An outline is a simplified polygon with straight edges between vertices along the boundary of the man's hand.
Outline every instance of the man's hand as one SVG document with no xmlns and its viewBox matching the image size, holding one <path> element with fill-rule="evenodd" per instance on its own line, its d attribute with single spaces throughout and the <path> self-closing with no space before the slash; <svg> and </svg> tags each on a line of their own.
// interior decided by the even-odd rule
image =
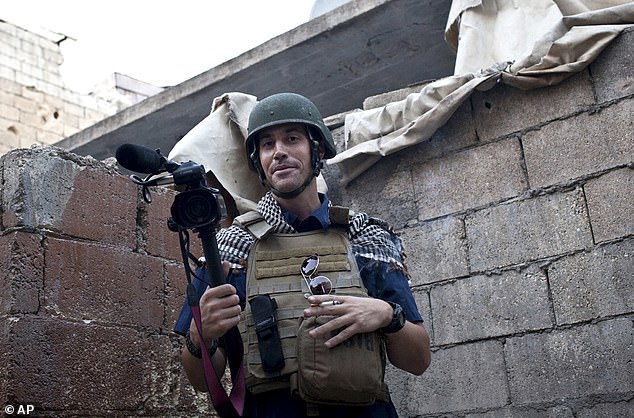
<svg viewBox="0 0 634 418">
<path fill-rule="evenodd" d="M 207 345 L 213 339 L 221 338 L 229 329 L 239 324 L 241 310 L 239 298 L 235 287 L 229 284 L 222 285 L 208 288 L 202 295 L 199 303 L 201 311 L 202 326 L 203 328 L 202 333 Z M 194 320 L 192 320 L 190 326 L 190 337 L 194 345 L 199 347 L 200 343 L 198 337 L 198 332 Z M 223 267 L 225 278 L 228 273 L 229 267 L 229 263 L 223 261 Z"/>
<path fill-rule="evenodd" d="M 326 341 L 325 345 L 331 348 L 340 344 L 355 334 L 371 332 L 388 325 L 391 321 L 393 309 L 389 304 L 380 299 L 364 297 L 327 295 L 309 296 L 308 301 L 310 307 L 304 310 L 304 317 L 329 316 L 336 316 L 331 321 L 312 330 L 309 334 L 315 338 L 323 338 L 330 335 L 337 330 L 341 330 L 335 335 Z"/>
</svg>

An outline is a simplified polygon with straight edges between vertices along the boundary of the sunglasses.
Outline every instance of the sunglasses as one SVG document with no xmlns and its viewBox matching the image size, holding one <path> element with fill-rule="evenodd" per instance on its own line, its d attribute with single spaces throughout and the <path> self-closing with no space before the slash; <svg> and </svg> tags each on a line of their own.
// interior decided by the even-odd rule
<svg viewBox="0 0 634 418">
<path fill-rule="evenodd" d="M 321 275 L 317 275 L 319 263 L 319 256 L 316 254 L 305 259 L 302 264 L 300 270 L 309 290 L 311 295 L 326 295 L 331 293 L 332 289 L 332 282 L 328 277 Z"/>
</svg>

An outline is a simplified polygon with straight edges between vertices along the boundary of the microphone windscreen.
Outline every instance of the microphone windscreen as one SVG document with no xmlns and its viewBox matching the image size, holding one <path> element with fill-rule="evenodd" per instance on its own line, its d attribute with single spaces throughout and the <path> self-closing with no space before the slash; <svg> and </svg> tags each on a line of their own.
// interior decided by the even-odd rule
<svg viewBox="0 0 634 418">
<path fill-rule="evenodd" d="M 161 168 L 162 164 L 162 159 L 160 154 L 149 148 L 143 146 L 132 144 L 123 144 L 117 148 L 116 155 L 117 162 L 123 167 L 132 171 L 149 174 L 158 172 Z"/>
</svg>

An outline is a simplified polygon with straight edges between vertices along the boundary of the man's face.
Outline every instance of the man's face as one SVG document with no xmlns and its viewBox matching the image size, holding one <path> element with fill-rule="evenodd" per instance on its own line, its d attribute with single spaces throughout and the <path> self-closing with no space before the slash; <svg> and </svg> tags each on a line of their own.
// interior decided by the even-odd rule
<svg viewBox="0 0 634 418">
<path fill-rule="evenodd" d="M 308 176 L 312 176 L 311 157 L 311 146 L 306 129 L 302 124 L 290 123 L 263 129 L 258 136 L 258 150 L 260 161 L 266 177 L 270 185 L 281 192 L 291 192 L 302 185 Z"/>
</svg>

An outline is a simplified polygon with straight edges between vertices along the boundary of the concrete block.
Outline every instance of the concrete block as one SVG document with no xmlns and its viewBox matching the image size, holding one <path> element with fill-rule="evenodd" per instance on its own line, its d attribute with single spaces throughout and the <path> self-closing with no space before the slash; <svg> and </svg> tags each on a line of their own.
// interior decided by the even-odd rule
<svg viewBox="0 0 634 418">
<path fill-rule="evenodd" d="M 169 263 L 164 266 L 166 273 L 165 299 L 165 320 L 163 327 L 168 331 L 172 331 L 184 302 L 186 295 L 187 282 L 183 264 L 181 263 Z"/>
<path fill-rule="evenodd" d="M 562 183 L 566 184 L 581 177 L 596 173 L 634 161 L 634 121 L 631 116 L 634 112 L 634 98 L 611 105 L 597 112 L 580 114 L 571 118 L 550 123 L 538 130 L 526 133 L 522 139 L 530 185 L 533 189 Z"/>
<path fill-rule="evenodd" d="M 576 415 L 577 418 L 594 418 L 599 417 L 622 418 L 631 418 L 634 414 L 634 400 L 625 401 L 612 403 L 603 403 L 589 407 L 582 408 Z"/>
<path fill-rule="evenodd" d="M 16 83 L 10 79 L 2 78 L 0 78 L 0 91 L 2 91 L 8 93 L 12 95 L 20 95 L 22 91 L 23 87 L 23 86 Z"/>
<path fill-rule="evenodd" d="M 174 260 L 182 260 L 178 235 L 178 233 L 169 230 L 167 224 L 168 218 L 171 216 L 170 209 L 177 192 L 167 188 L 153 188 L 152 193 L 152 203 L 141 202 L 141 214 L 140 221 L 143 233 L 141 247 L 151 254 L 158 255 Z M 190 237 L 193 243 L 196 239 L 196 235 L 191 232 Z"/>
<path fill-rule="evenodd" d="M 588 181 L 584 187 L 594 238 L 597 243 L 634 234 L 634 188 L 634 165 L 633 168 L 625 168 L 607 173 L 598 178 Z"/>
<path fill-rule="evenodd" d="M 548 333 L 532 334 L 508 339 L 504 349 L 512 404 L 523 404 L 553 402 L 563 399 L 589 397 L 607 394 L 626 394 L 634 391 L 634 344 L 634 335 L 631 318 L 621 318 Z"/>
<path fill-rule="evenodd" d="M 16 108 L 22 112 L 27 113 L 33 113 L 37 112 L 38 108 L 38 103 L 30 99 L 19 96 L 14 97 L 14 104 L 15 108 Z"/>
<path fill-rule="evenodd" d="M 136 196 L 136 187 L 128 179 L 116 174 L 105 175 L 105 169 L 86 168 L 78 172 L 73 183 L 73 190 L 66 204 L 61 222 L 61 229 L 67 233 L 72 235 L 134 248 L 136 242 L 135 229 L 136 202 L 132 196 Z"/>
<path fill-rule="evenodd" d="M 20 71 L 21 67 L 21 62 L 17 59 L 15 55 L 5 55 L 5 52 L 3 48 L 3 54 L 0 54 L 0 67 L 2 67 L 16 71 Z"/>
<path fill-rule="evenodd" d="M 424 223 L 410 228 L 406 228 L 400 232 L 405 252 L 407 256 L 406 261 L 411 278 L 413 286 L 428 284 L 456 277 L 468 275 L 468 265 L 464 226 L 459 218 L 450 217 Z"/>
<path fill-rule="evenodd" d="M 84 107 L 71 102 L 65 101 L 64 103 L 64 107 L 62 111 L 79 117 L 80 118 L 84 117 Z"/>
<path fill-rule="evenodd" d="M 42 54 L 45 59 L 45 64 L 47 68 L 50 67 L 51 69 L 51 73 L 59 74 L 59 66 L 64 63 L 64 58 L 59 46 L 55 43 L 49 43 L 48 45 L 44 43 L 41 45 L 43 50 L 43 54 Z"/>
<path fill-rule="evenodd" d="M 160 401 L 167 407 L 173 404 L 170 388 L 176 376 L 174 369 L 177 362 L 176 355 L 168 336 L 146 335 L 131 328 L 120 328 L 99 326 L 92 324 L 66 322 L 49 318 L 22 317 L 10 322 L 8 334 L 9 358 L 6 364 L 10 378 L 7 390 L 7 398 L 13 400 L 12 404 L 33 404 L 39 416 L 54 416 L 51 412 L 63 410 L 69 415 L 82 416 L 95 416 L 118 411 L 124 415 L 136 415 L 139 411 Z"/>
<path fill-rule="evenodd" d="M 429 294 L 429 291 L 425 289 L 416 288 L 412 290 L 420 315 L 423 319 L 425 327 L 429 335 L 431 342 L 432 346 L 436 345 L 435 343 L 432 317 Z"/>
<path fill-rule="evenodd" d="M 136 201 L 129 196 L 136 196 L 136 186 L 101 163 L 89 158 L 80 157 L 53 147 L 16 150 L 2 157 L 4 161 L 4 186 L 2 190 L 2 210 L 5 227 L 24 226 L 60 231 L 73 236 L 135 248 L 136 243 L 135 230 Z"/>
<path fill-rule="evenodd" d="M 520 195 L 527 187 L 521 163 L 521 150 L 517 139 L 509 139 L 450 155 L 439 160 L 434 160 L 415 166 L 412 170 L 412 178 L 417 206 L 419 211 L 419 220 L 426 220 L 478 207 Z"/>
<path fill-rule="evenodd" d="M 634 67 L 632 63 L 634 62 L 634 31 L 631 29 L 626 29 L 621 35 L 611 42 L 590 66 L 593 81 L 598 102 L 601 103 L 625 97 L 634 94 Z"/>
<path fill-rule="evenodd" d="M 446 123 L 437 130 L 428 140 L 402 151 L 398 153 L 401 159 L 399 169 L 415 167 L 423 162 L 438 158 L 469 147 L 482 144 L 478 139 L 469 102 L 467 101 L 459 107 Z"/>
<path fill-rule="evenodd" d="M 16 314 L 37 313 L 41 304 L 40 297 L 44 284 L 44 252 L 40 235 L 21 232 L 13 232 L 0 236 L 0 295 L 0 315 L 9 314 Z"/>
<path fill-rule="evenodd" d="M 70 319 L 158 328 L 162 327 L 164 318 L 163 262 L 156 258 L 133 253 L 124 248 L 105 247 L 100 245 L 52 238 L 47 238 L 45 253 L 45 265 L 44 308 L 52 315 Z"/>
<path fill-rule="evenodd" d="M 0 153 L 2 155 L 7 152 L 18 147 L 20 143 L 20 138 L 10 130 L 4 130 L 0 132 L 0 145 L 6 147 L 6 152 Z M 0 121 L 0 125 L 4 125 L 3 121 Z M 10 123 L 9 125 L 10 129 L 11 127 Z"/>
<path fill-rule="evenodd" d="M 8 93 L 8 92 L 3 91 L 0 87 L 0 105 L 5 105 L 3 106 L 11 107 L 13 103 L 13 95 Z M 4 120 L 5 118 L 3 114 L 1 118 L 0 116 L 0 120 Z"/>
<path fill-rule="evenodd" d="M 44 121 L 41 114 L 37 113 L 27 112 L 21 112 L 20 115 L 19 120 L 22 124 L 30 126 L 36 129 L 44 129 L 45 122 Z"/>
<path fill-rule="evenodd" d="M 525 418 L 575 418 L 573 409 L 565 405 L 544 408 L 541 407 L 537 408 L 525 407 L 521 406 L 517 407 L 509 407 L 481 413 L 468 413 L 463 417 L 468 418 L 514 418 L 518 417 Z"/>
<path fill-rule="evenodd" d="M 431 289 L 431 305 L 434 328 L 435 343 L 439 345 L 451 344 L 536 330 L 552 327 L 551 313 L 547 281 L 544 273 L 535 268 L 531 268 L 522 272 L 508 271 L 498 274 L 475 276 L 436 286 Z"/>
<path fill-rule="evenodd" d="M 44 79 L 45 75 L 43 70 L 37 63 L 33 63 L 36 65 L 31 64 L 27 62 L 22 62 L 20 68 L 21 72 L 32 77 L 39 79 Z"/>
<path fill-rule="evenodd" d="M 12 106 L 11 106 L 4 104 L 0 104 L 0 115 L 1 113 L 3 119 L 6 120 L 11 121 L 15 121 L 17 122 L 20 118 L 20 110 Z"/>
<path fill-rule="evenodd" d="M 17 71 L 14 69 L 0 66 L 0 77 L 11 81 L 16 81 L 17 77 Z"/>
<path fill-rule="evenodd" d="M 505 85 L 499 85 L 490 90 L 483 92 L 475 91 L 471 98 L 476 127 L 480 140 L 487 141 L 538 126 L 546 122 L 579 112 L 595 103 L 591 80 L 587 71 L 583 71 L 558 85 L 534 90 L 521 90 Z"/>
<path fill-rule="evenodd" d="M 44 103 L 46 98 L 44 94 L 40 91 L 31 86 L 26 86 L 22 88 L 21 93 L 25 98 L 32 100 L 41 104 Z"/>
<path fill-rule="evenodd" d="M 381 218 L 388 222 L 394 229 L 399 229 L 417 217 L 417 211 L 414 199 L 414 191 L 410 171 L 397 171 L 399 159 L 390 157 L 382 159 L 366 172 L 362 178 L 356 179 L 350 183 L 345 188 L 336 184 L 338 176 L 338 168 L 334 166 L 328 166 L 325 171 L 324 176 L 329 185 L 329 196 L 334 204 L 339 204 L 350 207 L 354 211 L 368 212 L 372 216 Z M 371 181 L 366 180 L 371 177 Z"/>
<path fill-rule="evenodd" d="M 465 221 L 471 270 L 477 272 L 554 256 L 580 249 L 592 245 L 592 238 L 583 195 L 579 189 L 571 192 L 547 195 L 485 209 L 468 216 Z"/>
<path fill-rule="evenodd" d="M 634 312 L 634 239 L 629 239 L 624 241 L 595 248 L 592 252 L 585 252 L 568 256 L 552 263 L 548 268 L 548 274 L 556 319 L 558 325 L 569 324 Z"/>
<path fill-rule="evenodd" d="M 33 64 L 37 63 L 38 59 L 37 58 L 42 56 L 42 48 L 39 44 L 39 39 L 32 36 L 28 36 L 30 37 L 21 39 L 20 46 L 21 51 L 24 55 L 25 61 Z"/>
<path fill-rule="evenodd" d="M 499 408 L 508 405 L 508 385 L 505 372 L 502 343 L 498 341 L 487 341 L 456 346 L 435 351 L 432 355 L 432 362 L 430 368 L 420 377 L 408 376 L 405 390 L 408 410 L 411 416 L 438 415 L 467 410 Z"/>
</svg>

